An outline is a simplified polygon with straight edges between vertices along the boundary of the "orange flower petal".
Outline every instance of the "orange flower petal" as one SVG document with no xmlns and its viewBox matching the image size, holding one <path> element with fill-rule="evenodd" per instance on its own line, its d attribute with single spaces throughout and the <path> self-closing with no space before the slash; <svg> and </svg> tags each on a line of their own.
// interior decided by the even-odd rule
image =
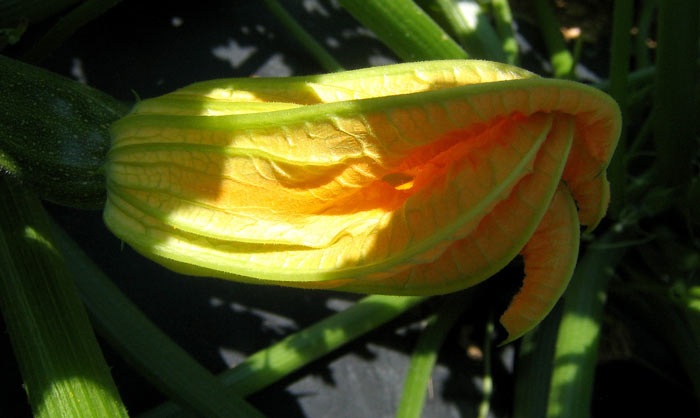
<svg viewBox="0 0 700 418">
<path fill-rule="evenodd" d="M 577 259 L 579 244 L 579 229 L 577 209 L 566 186 L 560 185 L 544 217 L 522 252 L 525 265 L 525 276 L 522 287 L 499 320 L 508 332 L 508 336 L 504 344 L 519 337 L 534 327 L 549 313 L 565 290 L 572 276 Z"/>
<path fill-rule="evenodd" d="M 473 285 L 497 271 L 522 250 L 540 223 L 561 179 L 579 206 L 579 220 L 593 228 L 604 214 L 609 196 L 605 170 L 619 134 L 619 111 L 612 99 L 592 88 L 565 80 L 545 80 L 512 66 L 476 61 L 442 61 L 398 65 L 329 75 L 282 79 L 217 80 L 194 85 L 162 97 L 141 102 L 131 114 L 112 126 L 114 140 L 106 168 L 109 194 L 103 218 L 111 230 L 139 251 L 173 269 L 191 274 L 222 277 L 242 281 L 314 288 L 335 288 L 366 293 L 422 294 L 446 293 Z"/>
<path fill-rule="evenodd" d="M 445 293 L 474 285 L 496 273 L 515 257 L 523 248 L 544 215 L 558 185 L 573 138 L 573 118 L 561 117 L 554 120 L 552 125 L 547 125 L 547 139 L 538 153 L 531 173 L 522 178 L 506 198 L 500 202 L 478 223 L 478 227 L 464 238 L 453 241 L 446 250 L 435 248 L 440 254 L 436 259 L 414 267 L 399 274 L 384 274 L 379 277 L 355 280 L 339 288 L 343 290 L 364 291 L 371 289 L 373 293 L 406 294 L 436 294 Z M 522 123 L 534 123 L 540 116 Z"/>
</svg>

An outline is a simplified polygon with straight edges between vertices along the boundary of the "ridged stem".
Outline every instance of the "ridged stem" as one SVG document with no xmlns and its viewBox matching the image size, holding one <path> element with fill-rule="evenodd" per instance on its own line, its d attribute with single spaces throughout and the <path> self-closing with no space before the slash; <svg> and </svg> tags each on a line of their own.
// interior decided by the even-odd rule
<svg viewBox="0 0 700 418">
<path fill-rule="evenodd" d="M 467 58 L 466 52 L 456 43 L 421 9 L 412 0 L 338 0 L 341 5 L 362 24 L 370 29 L 404 61 L 418 61 L 432 59 L 444 59 Z"/>
<path fill-rule="evenodd" d="M 602 314 L 606 298 L 608 283 L 615 267 L 624 253 L 625 247 L 611 247 L 606 244 L 616 241 L 617 234 L 609 232 L 587 248 L 586 253 L 576 270 L 563 299 L 562 314 L 555 349 L 547 412 L 547 418 L 588 418 L 590 414 L 590 405 L 592 397 L 594 373 L 601 330 Z"/>
<path fill-rule="evenodd" d="M 428 385 L 440 348 L 450 330 L 468 305 L 465 301 L 465 294 L 459 294 L 448 298 L 437 312 L 427 319 L 427 324 L 415 347 L 404 383 L 403 391 L 396 416 L 398 418 L 416 418 L 421 417 Z"/>
<path fill-rule="evenodd" d="M 159 329 L 119 290 L 60 228 L 54 227 L 58 245 L 64 254 L 71 273 L 75 278 L 80 294 L 90 313 L 93 321 L 103 337 L 126 359 L 161 392 L 187 406 L 198 415 L 209 417 L 262 417 L 263 415 L 242 399 L 233 391 L 229 390 Z"/>
<path fill-rule="evenodd" d="M 0 305 L 34 416 L 39 417 L 128 417 L 101 351 L 83 305 L 60 252 L 56 249 L 47 217 L 38 199 L 19 185 L 0 176 L 0 290 Z"/>
</svg>

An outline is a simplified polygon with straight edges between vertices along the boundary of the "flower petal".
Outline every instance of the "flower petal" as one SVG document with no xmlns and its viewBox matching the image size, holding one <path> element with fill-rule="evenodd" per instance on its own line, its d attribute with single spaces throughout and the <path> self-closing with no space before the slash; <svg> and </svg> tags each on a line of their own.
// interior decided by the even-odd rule
<svg viewBox="0 0 700 418">
<path fill-rule="evenodd" d="M 334 206 L 303 210 L 296 204 L 294 212 L 274 216 L 274 206 L 264 212 L 260 208 L 263 204 L 278 205 L 285 188 L 276 186 L 248 212 L 242 212 L 241 197 L 247 190 L 237 188 L 230 198 L 240 200 L 230 207 L 210 209 L 192 202 L 206 200 L 195 187 L 186 194 L 172 189 L 182 187 L 182 179 L 171 180 L 147 163 L 143 174 L 128 166 L 124 168 L 126 181 L 120 176 L 122 160 L 115 160 L 110 179 L 116 183 L 110 185 L 110 203 L 104 217 L 111 229 L 122 234 L 136 228 L 133 224 L 117 224 L 124 218 L 136 218 L 143 224 L 132 237 L 123 237 L 128 242 L 152 249 L 147 252 L 186 263 L 195 259 L 197 265 L 222 272 L 284 283 L 322 281 L 362 277 L 376 272 L 399 271 L 423 260 L 437 248 L 469 233 L 492 206 L 508 194 L 517 181 L 530 171 L 537 151 L 546 138 L 551 122 L 547 115 L 539 115 L 526 120 L 504 119 L 475 135 L 463 130 L 446 132 L 442 147 L 417 148 L 395 167 L 412 174 L 414 186 L 407 190 L 399 190 L 381 179 L 374 179 L 362 188 L 354 187 L 348 195 L 334 198 Z M 222 230 L 220 236 L 206 229 L 207 224 L 219 225 Z M 142 149 L 133 157 L 148 158 L 148 152 Z M 255 240 L 267 240 L 261 248 Z"/>
<path fill-rule="evenodd" d="M 303 287 L 333 287 L 369 293 L 424 294 L 442 293 L 470 286 L 499 269 L 522 248 L 544 213 L 561 175 L 581 208 L 581 221 L 594 226 L 607 207 L 605 168 L 619 132 L 619 111 L 611 99 L 589 87 L 568 81 L 540 79 L 525 71 L 504 65 L 469 61 L 446 61 L 398 65 L 329 75 L 283 79 L 219 80 L 197 84 L 162 97 L 141 102 L 133 113 L 111 126 L 114 139 L 106 167 L 109 194 L 103 218 L 110 229 L 140 252 L 176 270 L 194 274 Z M 431 270 L 447 278 L 436 281 Z"/>
<path fill-rule="evenodd" d="M 504 344 L 518 338 L 538 324 L 552 309 L 568 285 L 576 264 L 579 245 L 579 226 L 576 206 L 566 186 L 560 185 L 542 221 L 522 252 L 525 265 L 525 276 L 522 287 L 499 320 L 508 332 L 508 336 Z"/>
<path fill-rule="evenodd" d="M 535 77 L 536 75 L 520 68 L 494 62 L 475 60 L 441 60 L 418 63 L 407 63 L 335 73 L 309 76 L 277 78 L 244 78 L 206 81 L 193 84 L 166 95 L 139 103 L 134 109 L 134 113 L 163 114 L 184 114 L 199 115 L 252 113 L 256 108 L 245 103 L 283 106 L 320 104 L 399 95 L 438 90 L 459 86 Z M 264 107 L 257 107 L 259 112 L 268 111 Z"/>
<path fill-rule="evenodd" d="M 472 286 L 493 275 L 511 261 L 524 247 L 543 217 L 558 186 L 571 145 L 574 131 L 573 119 L 567 115 L 559 115 L 548 132 L 547 139 L 538 152 L 532 172 L 520 180 L 508 197 L 498 203 L 479 223 L 477 228 L 465 237 L 456 240 L 436 259 L 416 266 L 399 274 L 383 275 L 378 277 L 361 278 L 339 288 L 359 292 L 401 294 L 438 294 L 450 292 Z"/>
</svg>

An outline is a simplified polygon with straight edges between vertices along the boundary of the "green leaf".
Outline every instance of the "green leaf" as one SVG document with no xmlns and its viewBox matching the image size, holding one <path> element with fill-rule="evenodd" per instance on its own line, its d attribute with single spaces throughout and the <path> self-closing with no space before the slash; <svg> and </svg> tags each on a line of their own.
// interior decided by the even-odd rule
<svg viewBox="0 0 700 418">
<path fill-rule="evenodd" d="M 287 12 L 277 0 L 264 0 L 266 7 L 285 28 L 291 36 L 293 36 L 308 53 L 326 70 L 330 72 L 340 71 L 344 70 L 343 66 L 318 42 Z"/>
<path fill-rule="evenodd" d="M 420 3 L 429 13 L 433 11 L 431 15 L 439 24 L 448 29 L 458 42 L 467 52 L 470 57 L 480 59 L 486 59 L 505 62 L 506 58 L 501 47 L 501 42 L 495 30 L 490 22 L 490 17 L 485 9 L 474 0 L 457 2 L 453 0 L 425 0 Z"/>
</svg>

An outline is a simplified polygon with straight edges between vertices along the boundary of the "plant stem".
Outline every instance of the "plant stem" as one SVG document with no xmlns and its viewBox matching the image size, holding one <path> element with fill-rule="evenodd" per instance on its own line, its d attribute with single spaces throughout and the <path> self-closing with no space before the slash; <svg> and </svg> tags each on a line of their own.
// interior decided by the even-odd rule
<svg viewBox="0 0 700 418">
<path fill-rule="evenodd" d="M 343 66 L 317 41 L 285 10 L 277 0 L 263 0 L 268 9 L 287 30 L 304 48 L 326 71 L 333 72 L 344 71 Z"/>
<path fill-rule="evenodd" d="M 447 298 L 438 312 L 428 318 L 426 327 L 419 339 L 414 350 L 405 380 L 403 391 L 396 416 L 402 418 L 421 417 L 428 385 L 439 351 L 449 331 L 468 305 L 465 301 L 465 294 L 461 293 Z"/>
<path fill-rule="evenodd" d="M 493 9 L 493 13 L 496 30 L 502 42 L 502 49 L 506 56 L 506 63 L 517 65 L 519 61 L 519 50 L 515 35 L 511 10 L 507 0 L 492 0 L 491 5 Z"/>
<path fill-rule="evenodd" d="M 501 47 L 501 42 L 495 30 L 491 25 L 489 18 L 483 10 L 480 5 L 475 2 L 462 2 L 458 3 L 452 0 L 434 0 L 436 6 L 439 7 L 448 24 L 452 30 L 461 46 L 466 50 L 469 55 L 476 58 L 493 60 L 503 62 L 507 59 Z"/>
<path fill-rule="evenodd" d="M 251 394 L 269 385 L 328 353 L 387 322 L 427 299 L 426 297 L 409 297 L 373 295 L 366 297 L 349 308 L 326 318 L 304 329 L 285 338 L 281 341 L 254 354 L 232 369 L 225 372 L 218 377 L 221 382 L 243 396 Z M 186 417 L 190 415 L 172 402 L 168 402 L 142 415 L 141 418 Z"/>
<path fill-rule="evenodd" d="M 551 380 L 553 366 L 552 362 L 553 358 L 563 303 L 559 302 L 542 322 L 532 331 L 523 336 L 520 344 L 515 379 L 516 377 L 513 418 L 542 417 L 546 415 L 547 401 Z"/>
<path fill-rule="evenodd" d="M 55 225 L 57 242 L 66 258 L 68 266 L 76 281 L 80 294 L 101 334 L 108 342 L 158 389 L 199 415 L 209 417 L 262 417 L 261 413 L 219 382 L 213 375 L 199 364 L 159 329 L 118 289 L 62 230 Z"/>
<path fill-rule="evenodd" d="M 36 417 L 128 417 L 104 359 L 75 286 L 68 273 L 63 259 L 55 247 L 48 220 L 38 199 L 16 183 L 12 183 L 4 176 L 0 176 L 0 243 L 0 304 L 5 322 L 23 378 L 30 405 Z"/>
<path fill-rule="evenodd" d="M 697 118 L 696 95 L 688 92 L 697 86 L 696 60 L 698 59 L 698 19 L 700 4 L 697 0 L 665 0 L 659 2 L 658 29 L 658 48 L 657 53 L 654 106 L 654 134 L 657 156 L 655 167 L 657 184 L 672 187 L 686 183 L 692 178 L 693 168 L 693 156 L 697 147 Z"/>
<path fill-rule="evenodd" d="M 554 76 L 560 78 L 568 78 L 573 74 L 574 64 L 574 59 L 567 47 L 560 30 L 559 24 L 548 0 L 535 0 L 535 10 L 538 24 L 542 33 L 549 55 L 553 73 Z"/>
<path fill-rule="evenodd" d="M 608 283 L 614 268 L 622 257 L 626 248 L 622 247 L 609 248 L 608 244 L 615 242 L 618 234 L 609 232 L 596 242 L 602 244 L 601 249 L 591 245 L 577 268 L 563 299 L 562 316 L 556 343 L 547 413 L 547 418 L 588 418 L 590 414 L 590 405 L 592 394 L 594 373 L 601 328 L 601 318 L 607 292 Z"/>
<path fill-rule="evenodd" d="M 421 9 L 411 0 L 339 0 L 340 4 L 361 23 L 370 29 L 404 61 L 416 61 L 432 59 L 463 59 L 468 57 L 465 51 L 458 45 Z"/>
</svg>

